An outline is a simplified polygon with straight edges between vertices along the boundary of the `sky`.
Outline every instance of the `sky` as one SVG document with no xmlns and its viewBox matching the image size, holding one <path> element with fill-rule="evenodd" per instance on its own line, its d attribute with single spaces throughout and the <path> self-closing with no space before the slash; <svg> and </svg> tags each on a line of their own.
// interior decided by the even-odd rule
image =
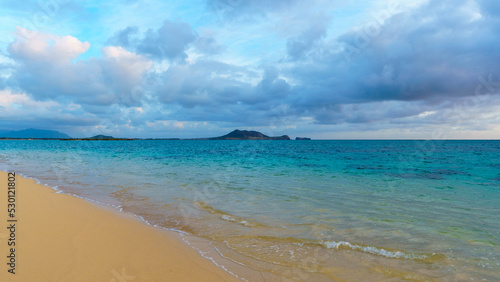
<svg viewBox="0 0 500 282">
<path fill-rule="evenodd" d="M 377 0 L 355 1 L 315 0 L 185 0 L 181 1 L 139 0 L 82 1 L 60 0 L 0 1 L 0 130 L 19 130 L 29 128 L 57 130 L 76 138 L 101 134 L 123 137 L 183 138 L 220 136 L 236 129 L 256 130 L 272 136 L 288 135 L 324 139 L 498 139 L 500 135 L 500 0 L 411 0 L 399 1 Z"/>
</svg>

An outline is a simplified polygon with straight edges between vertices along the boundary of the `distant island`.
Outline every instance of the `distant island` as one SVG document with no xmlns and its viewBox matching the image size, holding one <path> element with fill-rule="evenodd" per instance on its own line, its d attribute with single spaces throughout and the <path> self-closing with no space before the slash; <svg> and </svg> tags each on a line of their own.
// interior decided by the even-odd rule
<svg viewBox="0 0 500 282">
<path fill-rule="evenodd" d="M 130 141 L 135 139 L 127 138 L 116 138 L 112 136 L 102 135 L 97 135 L 92 137 L 86 138 L 68 138 L 62 139 L 60 140 L 67 141 Z"/>
<path fill-rule="evenodd" d="M 100 140 L 105 139 L 117 139 L 112 136 L 102 135 L 97 135 L 92 137 L 86 138 L 89 139 L 102 139 Z"/>
<path fill-rule="evenodd" d="M 261 133 L 262 132 L 255 131 L 239 130 L 237 129 L 223 136 L 211 138 L 208 138 L 208 140 L 290 140 L 290 136 L 286 135 L 275 137 L 270 137 Z"/>
<path fill-rule="evenodd" d="M 0 132 L 0 139 L 5 140 L 51 140 L 74 141 L 120 141 L 143 140 L 291 140 L 289 136 L 285 135 L 272 137 L 266 135 L 260 132 L 256 131 L 241 130 L 237 129 L 223 136 L 207 138 L 190 138 L 186 139 L 178 138 L 149 138 L 145 139 L 141 138 L 117 138 L 107 135 L 97 135 L 85 138 L 73 138 L 66 134 L 56 131 L 35 129 L 31 128 L 31 129 L 16 131 Z M 298 137 L 294 140 L 311 140 L 310 138 L 304 137 Z"/>
</svg>

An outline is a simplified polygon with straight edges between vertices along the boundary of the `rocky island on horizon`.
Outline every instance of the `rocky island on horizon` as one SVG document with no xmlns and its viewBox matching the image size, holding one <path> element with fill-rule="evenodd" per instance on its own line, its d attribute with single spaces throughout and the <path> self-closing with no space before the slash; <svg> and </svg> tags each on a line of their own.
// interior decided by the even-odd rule
<svg viewBox="0 0 500 282">
<path fill-rule="evenodd" d="M 290 136 L 286 135 L 274 137 L 270 137 L 260 132 L 256 131 L 252 131 L 242 130 L 237 129 L 223 136 L 210 138 L 206 138 L 209 140 L 290 140 Z"/>
<path fill-rule="evenodd" d="M 84 138 L 78 138 L 62 139 L 60 140 L 67 141 L 128 141 L 135 140 L 132 138 L 116 138 L 112 136 L 102 135 L 96 135 L 92 137 Z"/>
</svg>

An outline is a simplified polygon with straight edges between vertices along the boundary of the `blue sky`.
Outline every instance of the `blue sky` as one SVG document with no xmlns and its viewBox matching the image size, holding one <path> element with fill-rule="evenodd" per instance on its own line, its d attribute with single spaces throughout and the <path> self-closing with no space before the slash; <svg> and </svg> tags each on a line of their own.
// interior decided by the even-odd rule
<svg viewBox="0 0 500 282">
<path fill-rule="evenodd" d="M 500 131 L 500 2 L 491 0 L 423 0 L 401 1 L 375 0 L 366 1 L 232 0 L 165 1 L 154 0 L 98 1 L 42 0 L 40 1 L 0 2 L 0 130 L 16 130 L 34 128 L 59 130 L 75 137 L 103 134 L 124 137 L 206 137 L 220 135 L 237 128 L 256 130 L 272 135 L 307 136 L 320 139 L 410 139 L 499 138 Z"/>
</svg>

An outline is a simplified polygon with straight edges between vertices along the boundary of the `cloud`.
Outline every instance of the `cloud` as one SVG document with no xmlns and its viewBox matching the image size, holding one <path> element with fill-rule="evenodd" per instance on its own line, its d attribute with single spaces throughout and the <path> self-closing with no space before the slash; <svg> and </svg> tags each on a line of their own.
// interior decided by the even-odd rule
<svg viewBox="0 0 500 282">
<path fill-rule="evenodd" d="M 204 28 L 202 28 L 200 33 L 196 32 L 189 24 L 181 21 L 173 22 L 166 20 L 161 27 L 156 30 L 152 29 L 148 29 L 144 34 L 140 34 L 138 27 L 129 26 L 124 29 L 117 32 L 106 41 L 111 45 L 123 47 L 131 51 L 148 56 L 152 59 L 159 60 L 167 59 L 175 63 L 183 63 L 188 56 L 187 53 L 188 49 L 192 47 L 203 54 L 214 55 L 218 54 L 225 50 L 225 47 L 218 43 L 214 36 L 214 31 Z"/>
<path fill-rule="evenodd" d="M 261 82 L 257 86 L 257 92 L 261 94 L 260 97 L 264 98 L 264 97 L 276 99 L 284 99 L 288 94 L 291 88 L 291 86 L 282 78 L 280 78 L 280 72 L 276 67 L 270 66 L 265 67 L 263 76 Z"/>
<path fill-rule="evenodd" d="M 500 14 L 500 2 L 493 0 L 479 0 L 477 1 L 481 9 L 481 13 L 487 16 L 490 16 L 497 19 Z"/>
<path fill-rule="evenodd" d="M 379 26 L 378 31 L 368 35 L 363 27 L 351 30 L 337 39 L 320 42 L 307 59 L 292 66 L 285 74 L 293 79 L 299 85 L 293 90 L 295 99 L 292 104 L 296 111 L 313 115 L 319 123 L 337 123 L 342 120 L 350 120 L 335 113 L 340 105 L 358 103 L 372 103 L 386 101 L 424 101 L 429 104 L 437 105 L 451 99 L 475 95 L 475 89 L 480 84 L 479 77 L 491 74 L 499 75 L 496 62 L 500 59 L 500 53 L 496 47 L 500 44 L 497 19 L 499 15 L 482 17 L 480 13 L 483 6 L 475 8 L 472 1 L 431 1 L 416 9 L 394 15 Z M 356 51 L 344 48 L 348 45 Z"/>
<path fill-rule="evenodd" d="M 85 52 L 89 49 L 90 45 L 88 42 L 81 42 L 73 36 L 60 36 L 35 32 L 18 27 L 16 32 L 17 40 L 8 46 L 8 50 L 12 57 L 20 60 L 42 62 L 55 62 L 59 63 L 63 61 L 77 58 L 81 54 Z M 34 34 L 30 39 L 25 39 L 22 35 L 27 33 Z"/>
<path fill-rule="evenodd" d="M 218 15 L 220 19 L 233 21 L 242 19 L 246 21 L 255 17 L 259 17 L 266 16 L 267 13 L 287 8 L 294 5 L 298 0 L 276 0 L 272 1 L 258 0 L 247 1 L 239 0 L 207 0 L 207 9 Z"/>
<path fill-rule="evenodd" d="M 88 60 L 73 60 L 88 49 L 89 44 L 70 36 L 58 36 L 36 32 L 32 38 L 26 40 L 20 36 L 9 46 L 9 53 L 19 64 L 8 80 L 10 86 L 19 88 L 27 92 L 36 100 L 58 99 L 90 105 L 108 106 L 114 104 L 119 104 L 125 106 L 135 106 L 141 103 L 142 93 L 134 91 L 135 87 L 142 84 L 142 77 L 152 66 L 152 62 L 140 55 L 129 52 L 120 47 L 107 46 L 102 49 L 102 58 L 92 58 Z"/>
<path fill-rule="evenodd" d="M 326 34 L 329 21 L 329 17 L 321 14 L 317 15 L 308 22 L 308 26 L 304 29 L 300 35 L 292 38 L 288 39 L 287 43 L 287 47 L 288 55 L 291 59 L 296 60 L 301 59 L 307 52 L 313 48 L 316 42 L 323 38 Z"/>
<path fill-rule="evenodd" d="M 146 54 L 156 59 L 169 59 L 175 61 L 184 61 L 187 57 L 186 51 L 189 45 L 195 41 L 196 36 L 193 30 L 189 24 L 181 21 L 172 22 L 168 20 L 165 20 L 162 26 L 157 30 L 149 29 L 146 33 L 145 37 L 138 43 L 137 49 L 138 53 Z"/>
<path fill-rule="evenodd" d="M 210 30 L 204 29 L 201 35 L 197 35 L 197 37 L 193 44 L 194 47 L 199 51 L 204 54 L 213 55 L 219 54 L 225 50 L 225 47 L 217 42 L 217 41 L 214 37 L 214 32 Z"/>
<path fill-rule="evenodd" d="M 115 33 L 112 37 L 107 40 L 108 44 L 115 46 L 130 47 L 134 44 L 133 39 L 134 41 L 133 36 L 137 34 L 139 30 L 138 27 L 130 26 L 122 30 Z"/>
<path fill-rule="evenodd" d="M 100 119 L 96 116 L 85 112 L 79 105 L 73 104 L 64 104 L 54 101 L 35 101 L 26 94 L 22 93 L 18 93 L 6 90 L 0 90 L 0 107 L 3 111 L 0 111 L 0 128 L 18 129 L 24 126 L 28 128 L 35 125 L 39 128 L 56 129 L 61 129 L 75 127 L 85 127 L 95 125 L 100 123 Z"/>
<path fill-rule="evenodd" d="M 263 76 L 256 85 L 249 82 L 259 80 L 259 74 L 242 67 L 211 60 L 200 60 L 193 64 L 172 66 L 162 75 L 162 85 L 158 92 L 160 101 L 167 104 L 171 103 L 175 103 L 188 108 L 199 106 L 208 107 L 212 106 L 217 107 L 231 107 L 231 105 L 243 104 L 252 105 L 267 103 L 271 103 L 286 96 L 290 88 L 287 82 L 279 77 L 279 72 L 277 68 L 270 67 L 265 70 Z"/>
</svg>

